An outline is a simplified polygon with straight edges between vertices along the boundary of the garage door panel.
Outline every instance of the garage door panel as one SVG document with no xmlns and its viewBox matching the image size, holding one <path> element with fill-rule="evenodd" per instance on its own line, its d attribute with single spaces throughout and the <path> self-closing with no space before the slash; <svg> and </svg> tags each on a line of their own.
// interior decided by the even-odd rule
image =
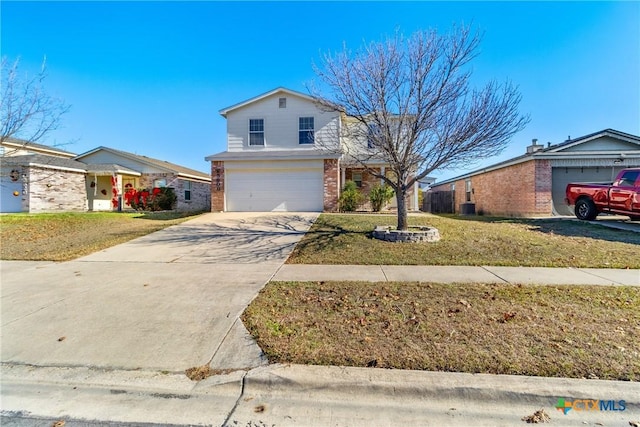
<svg viewBox="0 0 640 427">
<path fill-rule="evenodd" d="M 323 170 L 319 169 L 286 171 L 258 170 L 245 170 L 231 169 L 226 172 L 226 210 L 231 211 L 321 211 L 323 206 Z"/>
</svg>

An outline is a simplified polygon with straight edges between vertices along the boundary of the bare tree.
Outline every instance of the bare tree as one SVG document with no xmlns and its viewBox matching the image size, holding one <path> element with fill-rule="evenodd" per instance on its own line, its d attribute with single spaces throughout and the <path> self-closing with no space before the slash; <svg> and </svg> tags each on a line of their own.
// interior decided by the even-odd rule
<svg viewBox="0 0 640 427">
<path fill-rule="evenodd" d="M 61 100 L 51 96 L 45 91 L 43 83 L 47 76 L 46 69 L 46 57 L 43 61 L 40 71 L 36 75 L 20 74 L 19 69 L 19 59 L 12 62 L 3 56 L 1 64 L 1 77 L 2 83 L 0 105 L 0 142 L 12 139 L 24 141 L 25 145 L 31 142 L 36 142 L 42 139 L 48 134 L 60 127 L 62 116 L 69 111 L 70 107 Z"/>
<path fill-rule="evenodd" d="M 450 34 L 440 35 L 434 30 L 417 32 L 407 39 L 398 33 L 381 42 L 371 42 L 353 54 L 345 47 L 338 53 L 324 55 L 320 66 L 314 65 L 314 70 L 326 91 L 311 87 L 310 92 L 322 108 L 342 111 L 346 120 L 340 131 L 340 150 L 346 161 L 356 164 L 387 183 L 396 193 L 398 212 L 397 229 L 407 230 L 407 193 L 415 183 L 433 171 L 466 166 L 480 159 L 499 154 L 508 144 L 512 136 L 523 129 L 530 119 L 517 112 L 521 97 L 517 88 L 508 81 L 503 84 L 491 82 L 479 90 L 470 88 L 471 73 L 468 64 L 477 54 L 481 36 L 467 27 L 454 28 Z M 371 166 L 383 162 L 392 173 L 388 175 Z"/>
</svg>

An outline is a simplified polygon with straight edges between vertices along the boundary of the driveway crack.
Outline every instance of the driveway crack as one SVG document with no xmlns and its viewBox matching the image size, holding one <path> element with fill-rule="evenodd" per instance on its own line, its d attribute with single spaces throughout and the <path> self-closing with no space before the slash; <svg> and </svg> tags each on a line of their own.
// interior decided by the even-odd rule
<svg viewBox="0 0 640 427">
<path fill-rule="evenodd" d="M 241 388 L 239 396 L 234 405 L 231 409 L 228 415 L 222 424 L 223 427 L 225 427 L 229 425 L 228 423 L 230 422 L 233 415 L 236 411 L 241 402 L 241 399 L 243 399 L 245 393 L 245 389 L 246 379 L 248 372 L 245 372 L 242 377 L 241 382 Z"/>
</svg>

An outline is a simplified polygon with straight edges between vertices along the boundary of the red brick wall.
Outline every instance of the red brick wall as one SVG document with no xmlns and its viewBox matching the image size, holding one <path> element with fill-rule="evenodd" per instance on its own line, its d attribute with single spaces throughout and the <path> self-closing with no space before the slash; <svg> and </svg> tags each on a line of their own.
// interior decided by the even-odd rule
<svg viewBox="0 0 640 427">
<path fill-rule="evenodd" d="M 471 202 L 476 204 L 476 211 L 489 215 L 522 216 L 533 216 L 548 215 L 552 214 L 551 197 L 551 166 L 549 160 L 533 160 L 470 177 L 473 191 L 471 195 Z M 458 213 L 460 203 L 466 203 L 465 179 L 455 181 L 455 208 Z M 450 183 L 440 186 L 434 186 L 434 191 L 450 191 Z"/>
<path fill-rule="evenodd" d="M 337 159 L 324 159 L 324 170 L 323 185 L 324 189 L 323 194 L 323 211 L 334 212 L 338 210 L 338 201 L 340 190 L 340 176 L 339 163 Z"/>
<path fill-rule="evenodd" d="M 225 189 L 224 180 L 225 173 L 223 161 L 213 161 L 211 173 L 212 180 L 211 187 L 211 212 L 217 212 L 224 211 L 224 197 Z"/>
<path fill-rule="evenodd" d="M 552 169 L 550 160 L 535 160 L 536 176 L 535 184 L 536 192 L 536 203 L 535 208 L 536 214 L 547 215 L 552 214 Z"/>
</svg>

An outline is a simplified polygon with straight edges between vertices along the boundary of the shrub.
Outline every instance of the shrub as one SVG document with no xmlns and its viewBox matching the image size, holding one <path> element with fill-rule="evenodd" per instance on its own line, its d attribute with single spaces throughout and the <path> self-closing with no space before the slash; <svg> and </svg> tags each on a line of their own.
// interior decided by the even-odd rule
<svg viewBox="0 0 640 427">
<path fill-rule="evenodd" d="M 125 194 L 125 200 L 133 209 L 149 211 L 172 210 L 174 207 L 177 200 L 177 197 L 173 188 L 167 187 L 160 188 L 156 187 L 149 191 L 148 189 L 134 190 L 128 190 Z"/>
<path fill-rule="evenodd" d="M 361 203 L 363 199 L 362 195 L 358 189 L 356 183 L 352 181 L 346 181 L 339 199 L 339 203 L 340 211 L 345 212 L 352 212 L 356 210 L 357 206 Z"/>
<path fill-rule="evenodd" d="M 373 211 L 377 212 L 381 211 L 384 206 L 391 200 L 394 195 L 394 192 L 392 188 L 386 185 L 381 185 L 377 184 L 372 187 L 369 194 L 369 198 Z"/>
</svg>

